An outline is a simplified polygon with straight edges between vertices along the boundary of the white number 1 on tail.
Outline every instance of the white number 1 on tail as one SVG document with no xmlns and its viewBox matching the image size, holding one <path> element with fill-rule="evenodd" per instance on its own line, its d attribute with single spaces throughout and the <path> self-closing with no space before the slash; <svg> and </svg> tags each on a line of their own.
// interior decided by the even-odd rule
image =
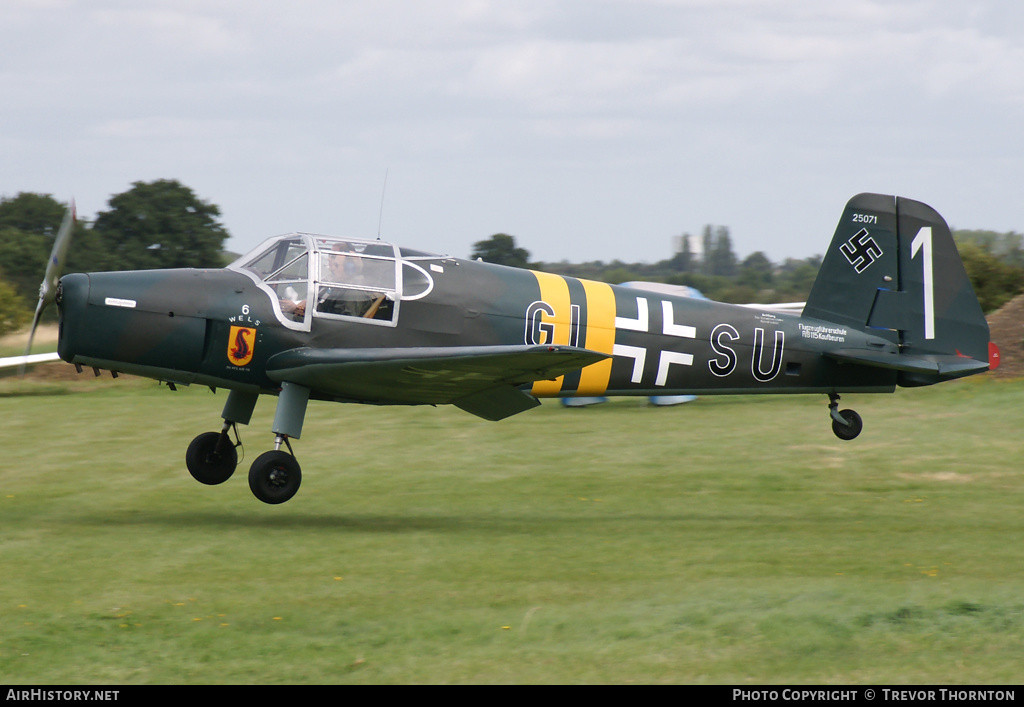
<svg viewBox="0 0 1024 707">
<path fill-rule="evenodd" d="M 925 318 L 924 327 L 926 340 L 935 339 L 934 287 L 932 243 L 932 228 L 930 226 L 921 228 L 912 242 L 912 249 L 911 258 L 915 257 L 918 251 L 923 249 L 924 301 L 924 312 Z"/>
</svg>

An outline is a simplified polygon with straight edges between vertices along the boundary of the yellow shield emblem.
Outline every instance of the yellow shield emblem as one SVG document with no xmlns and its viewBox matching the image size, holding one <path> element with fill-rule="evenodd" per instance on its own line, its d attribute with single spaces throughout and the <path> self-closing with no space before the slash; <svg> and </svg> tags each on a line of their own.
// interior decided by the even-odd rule
<svg viewBox="0 0 1024 707">
<path fill-rule="evenodd" d="M 236 366 L 245 366 L 250 362 L 253 356 L 256 334 L 256 329 L 252 328 L 237 326 L 231 326 L 228 341 L 227 354 L 229 362 Z"/>
</svg>

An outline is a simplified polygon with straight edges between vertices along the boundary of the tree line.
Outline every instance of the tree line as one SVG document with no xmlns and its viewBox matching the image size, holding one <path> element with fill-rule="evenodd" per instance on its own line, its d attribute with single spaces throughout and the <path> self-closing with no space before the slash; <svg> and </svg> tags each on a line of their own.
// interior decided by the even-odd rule
<svg viewBox="0 0 1024 707">
<path fill-rule="evenodd" d="M 491 262 L 615 284 L 633 281 L 647 281 L 690 286 L 713 300 L 738 304 L 759 302 L 763 304 L 806 301 L 824 256 L 820 254 L 801 259 L 790 258 L 775 264 L 760 250 L 740 259 L 733 251 L 728 227 L 707 225 L 699 238 L 699 249 L 692 246 L 698 239 L 688 233 L 680 237 L 681 247 L 672 257 L 652 264 L 596 261 L 577 263 L 530 262 L 528 251 L 516 245 L 514 237 L 507 234 L 497 234 L 474 245 L 471 257 Z M 1024 236 L 1015 232 L 1003 233 L 979 230 L 954 230 L 953 234 L 967 273 L 984 311 L 990 313 L 1024 291 Z"/>
<path fill-rule="evenodd" d="M 646 281 L 688 286 L 717 301 L 736 303 L 775 303 L 805 300 L 823 259 L 818 255 L 802 259 L 790 258 L 779 264 L 772 263 L 764 253 L 759 251 L 740 259 L 734 254 L 728 227 L 709 225 L 703 229 L 699 247 L 692 247 L 695 237 L 685 233 L 680 239 L 682 247 L 672 257 L 653 263 L 627 263 L 619 260 L 570 263 L 529 262 L 529 252 L 516 246 L 514 237 L 504 234 L 498 234 L 475 244 L 471 257 L 491 262 L 615 284 L 634 281 Z"/>
<path fill-rule="evenodd" d="M 186 267 L 222 267 L 230 258 L 223 250 L 229 234 L 219 220 L 220 208 L 198 197 L 190 188 L 174 180 L 135 182 L 129 190 L 111 197 L 106 208 L 92 221 L 77 221 L 66 267 L 67 272 Z M 499 233 L 474 244 L 470 257 L 493 263 L 533 269 L 604 282 L 652 281 L 693 287 L 711 299 L 733 303 L 805 301 L 820 267 L 822 255 L 774 263 L 760 250 L 741 259 L 734 252 L 728 227 L 707 225 L 699 236 L 682 235 L 679 249 L 672 257 L 653 263 L 627 263 L 619 260 L 572 263 L 531 262 L 529 251 L 519 246 L 513 236 Z M 67 206 L 49 195 L 24 192 L 0 199 L 0 335 L 21 328 L 30 320 L 51 247 Z M 1021 234 L 959 229 L 954 234 L 964 265 L 984 310 L 991 312 L 1024 290 L 1024 238 Z"/>
</svg>

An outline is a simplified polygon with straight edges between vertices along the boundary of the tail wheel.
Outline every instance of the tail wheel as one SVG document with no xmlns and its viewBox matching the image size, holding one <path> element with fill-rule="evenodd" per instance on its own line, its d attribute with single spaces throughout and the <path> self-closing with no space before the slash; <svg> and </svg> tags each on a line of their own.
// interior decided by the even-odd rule
<svg viewBox="0 0 1024 707">
<path fill-rule="evenodd" d="M 237 451 L 235 446 L 226 436 L 216 432 L 208 432 L 198 435 L 190 444 L 186 453 L 186 465 L 191 475 L 198 481 L 207 485 L 215 485 L 223 483 L 231 477 L 237 465 Z"/>
<path fill-rule="evenodd" d="M 851 440 L 857 437 L 861 433 L 863 426 L 861 416 L 855 411 L 851 409 L 845 409 L 836 413 L 845 421 L 846 425 L 837 420 L 833 419 L 832 424 L 832 428 L 835 435 L 842 440 Z"/>
<path fill-rule="evenodd" d="M 250 489 L 256 498 L 268 504 L 280 504 L 292 498 L 298 490 L 301 482 L 301 471 L 298 462 L 291 454 L 278 450 L 273 450 L 260 455 L 252 464 L 249 474 Z"/>
</svg>

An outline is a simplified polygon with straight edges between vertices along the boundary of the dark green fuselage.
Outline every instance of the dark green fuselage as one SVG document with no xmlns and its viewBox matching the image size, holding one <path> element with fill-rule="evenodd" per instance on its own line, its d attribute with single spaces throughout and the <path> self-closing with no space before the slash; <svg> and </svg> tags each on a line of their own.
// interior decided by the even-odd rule
<svg viewBox="0 0 1024 707">
<path fill-rule="evenodd" d="M 678 289 L 649 284 L 627 287 L 422 253 L 381 243 L 295 233 L 271 239 L 225 269 L 72 274 L 62 278 L 58 299 L 61 315 L 60 357 L 69 362 L 187 384 L 196 383 L 254 394 L 279 392 L 286 383 L 302 387 L 311 398 L 382 404 L 454 404 L 493 420 L 526 409 L 542 397 L 625 395 L 890 392 L 898 385 L 927 385 L 987 370 L 993 359 L 987 326 L 945 221 L 926 204 L 888 196 L 861 194 L 848 202 L 802 315 L 759 305 L 731 305 L 678 295 Z"/>
<path fill-rule="evenodd" d="M 357 318 L 308 317 L 308 330 L 287 328 L 271 294 L 243 273 L 233 270 L 184 270 L 73 274 L 62 278 L 60 355 L 69 362 L 186 384 L 275 393 L 281 384 L 269 375 L 273 356 L 295 349 L 392 349 L 554 344 L 580 347 L 611 355 L 610 359 L 552 381 L 533 384 L 531 392 L 538 397 L 585 395 L 655 395 L 720 393 L 890 391 L 897 385 L 893 370 L 840 363 L 821 355 L 830 348 L 894 349 L 892 342 L 854 329 L 764 308 L 738 306 L 468 261 L 438 258 L 443 273 L 432 273 L 433 289 L 422 299 L 400 301 L 394 320 L 386 325 Z M 238 345 L 250 349 L 239 359 L 230 354 Z M 364 402 L 404 402 L 391 398 Z"/>
</svg>

